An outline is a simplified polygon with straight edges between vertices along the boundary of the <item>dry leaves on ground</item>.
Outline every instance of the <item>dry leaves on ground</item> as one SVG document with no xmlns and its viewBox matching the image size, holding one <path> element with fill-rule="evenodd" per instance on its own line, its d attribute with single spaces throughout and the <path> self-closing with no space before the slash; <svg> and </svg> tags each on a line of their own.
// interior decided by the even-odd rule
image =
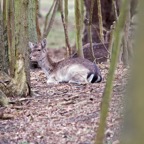
<svg viewBox="0 0 144 144">
<path fill-rule="evenodd" d="M 100 104 L 101 102 L 106 80 L 106 75 L 108 71 L 109 66 L 105 64 L 100 65 L 104 79 L 102 83 L 98 84 L 79 85 L 69 84 L 47 85 L 45 77 L 41 70 L 35 70 L 31 71 L 31 80 L 32 86 L 33 96 L 27 99 L 17 101 L 13 97 L 14 104 L 4 110 L 3 116 L 9 115 L 11 119 L 0 120 L 0 144 L 59 144 L 93 144 L 96 132 L 98 125 L 100 113 Z M 126 77 L 125 79 L 126 71 L 121 64 L 119 65 L 116 71 L 116 76 L 115 76 L 113 93 L 112 97 L 109 111 L 109 115 L 107 119 L 107 130 L 109 130 L 113 133 L 110 139 L 113 141 L 117 141 L 119 134 L 120 126 L 120 122 L 122 118 L 122 113 L 123 105 L 122 107 L 123 92 L 125 91 Z"/>
</svg>

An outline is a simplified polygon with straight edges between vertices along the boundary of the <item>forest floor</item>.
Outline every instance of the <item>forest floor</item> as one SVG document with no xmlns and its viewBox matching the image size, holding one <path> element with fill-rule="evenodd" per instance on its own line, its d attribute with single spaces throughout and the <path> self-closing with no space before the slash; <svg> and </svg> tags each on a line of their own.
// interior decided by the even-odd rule
<svg viewBox="0 0 144 144">
<path fill-rule="evenodd" d="M 94 144 L 95 137 L 100 115 L 100 105 L 102 100 L 102 96 L 104 89 L 106 81 L 107 74 L 109 66 L 106 64 L 99 65 L 104 79 L 102 83 L 96 84 L 79 85 L 73 84 L 46 85 L 46 78 L 41 70 L 31 70 L 31 81 L 33 93 L 33 96 L 21 99 L 13 98 L 14 104 L 12 104 L 7 108 L 4 109 L 4 116 L 6 119 L 0 120 L 0 144 Z M 113 91 L 111 102 L 109 110 L 109 115 L 107 119 L 107 124 L 106 131 L 108 130 L 111 134 L 110 141 L 116 141 L 119 139 L 120 125 L 123 116 L 122 112 L 123 108 L 122 102 L 126 84 L 127 70 L 122 67 L 124 66 L 120 65 L 117 68 L 115 75 Z"/>
</svg>

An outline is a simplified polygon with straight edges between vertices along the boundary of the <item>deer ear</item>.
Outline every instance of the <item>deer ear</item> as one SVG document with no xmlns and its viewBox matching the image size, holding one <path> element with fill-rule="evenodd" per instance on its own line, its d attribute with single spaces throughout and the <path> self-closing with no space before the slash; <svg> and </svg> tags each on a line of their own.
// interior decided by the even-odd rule
<svg viewBox="0 0 144 144">
<path fill-rule="evenodd" d="M 41 42 L 42 49 L 43 48 L 45 48 L 47 43 L 47 41 L 45 37 Z"/>
<path fill-rule="evenodd" d="M 30 42 L 29 41 L 29 46 L 31 50 L 33 50 L 35 45 L 34 43 Z"/>
</svg>

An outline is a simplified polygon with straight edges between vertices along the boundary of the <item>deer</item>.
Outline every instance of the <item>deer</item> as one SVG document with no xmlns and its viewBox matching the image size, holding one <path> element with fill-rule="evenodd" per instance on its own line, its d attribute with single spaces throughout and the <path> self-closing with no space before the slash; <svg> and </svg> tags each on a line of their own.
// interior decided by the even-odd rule
<svg viewBox="0 0 144 144">
<path fill-rule="evenodd" d="M 40 41 L 42 42 L 36 43 L 29 42 L 30 52 L 30 56 L 31 60 L 36 61 L 37 61 L 42 70 L 45 74 L 47 78 L 47 84 L 69 83 L 80 84 L 94 83 L 98 83 L 102 81 L 102 78 L 101 73 L 97 65 L 94 63 L 86 59 L 80 57 L 74 58 L 71 57 L 67 58 L 64 59 L 58 62 L 54 62 L 50 57 L 46 46 L 47 45 L 47 41 L 45 37 L 44 39 Z"/>
</svg>

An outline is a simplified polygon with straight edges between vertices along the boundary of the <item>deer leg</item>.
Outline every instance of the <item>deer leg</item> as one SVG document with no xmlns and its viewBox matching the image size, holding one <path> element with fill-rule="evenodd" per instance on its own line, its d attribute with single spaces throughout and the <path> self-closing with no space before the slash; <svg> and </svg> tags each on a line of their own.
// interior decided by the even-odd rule
<svg viewBox="0 0 144 144">
<path fill-rule="evenodd" d="M 89 83 L 88 82 L 85 76 L 83 76 L 79 74 L 78 74 L 76 75 L 75 75 L 72 77 L 71 78 L 69 81 L 69 83 L 83 84 Z"/>
<path fill-rule="evenodd" d="M 49 76 L 47 80 L 47 84 L 58 84 L 60 82 L 56 81 L 56 80 L 54 76 Z"/>
</svg>

